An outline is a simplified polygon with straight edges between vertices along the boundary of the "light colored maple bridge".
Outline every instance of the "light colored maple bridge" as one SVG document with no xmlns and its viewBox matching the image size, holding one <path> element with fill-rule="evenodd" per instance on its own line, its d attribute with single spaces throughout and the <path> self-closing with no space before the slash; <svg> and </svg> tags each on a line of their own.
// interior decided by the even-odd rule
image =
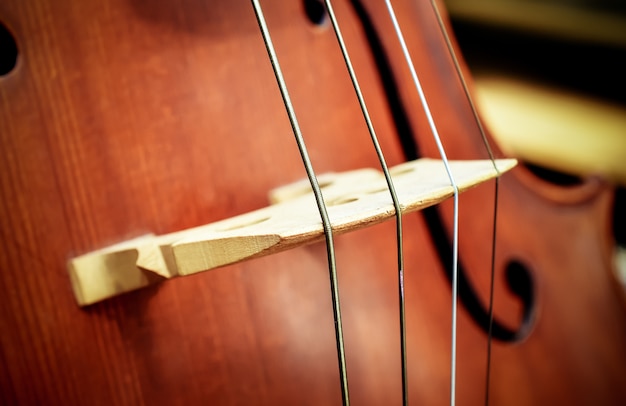
<svg viewBox="0 0 626 406">
<path fill-rule="evenodd" d="M 188 275 L 249 259 L 275 253 L 306 244 L 325 240 L 322 222 L 308 179 L 273 190 L 270 194 L 271 206 L 210 224 L 161 236 L 147 235 L 74 258 L 69 263 L 69 272 L 78 305 L 84 306 L 173 277 Z M 381 171 L 372 169 L 362 169 L 336 174 L 325 174 L 318 177 L 334 233 L 342 233 L 376 224 L 396 216 L 386 181 Z M 452 196 L 453 189 L 442 160 L 420 159 L 390 168 L 395 190 L 404 214 L 434 205 Z M 512 158 L 493 162 L 488 160 L 470 161 L 451 161 L 449 165 L 458 188 L 462 192 L 513 168 L 517 163 Z"/>
</svg>

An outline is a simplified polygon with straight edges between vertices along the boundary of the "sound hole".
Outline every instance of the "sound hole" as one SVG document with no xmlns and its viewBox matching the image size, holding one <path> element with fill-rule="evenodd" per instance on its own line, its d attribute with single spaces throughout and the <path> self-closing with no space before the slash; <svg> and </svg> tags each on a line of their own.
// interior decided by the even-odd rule
<svg viewBox="0 0 626 406">
<path fill-rule="evenodd" d="M 323 25 L 326 21 L 327 15 L 325 7 L 322 0 L 304 0 L 304 7 L 305 13 L 307 17 L 311 23 L 319 26 Z"/>
<path fill-rule="evenodd" d="M 513 341 L 518 341 L 527 336 L 531 329 L 534 322 L 535 314 L 535 291 L 531 273 L 526 265 L 517 260 L 512 260 L 507 265 L 505 269 L 505 276 L 507 284 L 512 293 L 519 298 L 522 303 L 522 319 L 519 327 L 515 333 Z"/>
<path fill-rule="evenodd" d="M 11 72 L 14 68 L 17 62 L 18 52 L 17 45 L 15 39 L 9 30 L 0 21 L 0 76 L 3 76 Z"/>
</svg>

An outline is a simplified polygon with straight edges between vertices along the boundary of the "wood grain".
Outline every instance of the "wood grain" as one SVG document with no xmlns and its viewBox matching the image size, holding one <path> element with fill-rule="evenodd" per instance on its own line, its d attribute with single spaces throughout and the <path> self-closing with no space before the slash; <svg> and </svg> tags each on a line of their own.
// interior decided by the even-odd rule
<svg viewBox="0 0 626 406">
<path fill-rule="evenodd" d="M 0 20 L 15 36 L 19 52 L 16 68 L 0 80 L 0 403 L 14 405 L 51 404 L 74 405 L 336 405 L 341 403 L 325 247 L 318 243 L 160 284 L 81 309 L 76 304 L 67 270 L 68 259 L 150 233 L 162 235 L 234 216 L 265 206 L 267 191 L 305 177 L 251 7 L 247 1 L 35 0 L 0 1 Z M 601 184 L 584 198 L 552 185 L 539 186 L 522 167 L 502 178 L 499 206 L 495 293 L 495 317 L 513 327 L 520 325 L 520 301 L 506 282 L 506 267 L 513 259 L 527 265 L 536 284 L 536 318 L 531 332 L 523 341 L 493 344 L 491 404 L 623 405 L 626 401 L 626 320 L 622 298 L 610 277 L 608 215 L 613 194 Z M 332 30 L 309 23 L 300 2 L 268 2 L 265 12 L 316 172 L 323 174 L 378 165 Z M 400 404 L 395 227 L 389 222 L 337 237 L 336 245 L 351 400 L 354 405 Z M 448 402 L 451 289 L 424 216 L 411 213 L 405 221 L 408 352 L 411 404 L 439 405 Z M 388 163 L 393 166 L 418 153 L 403 148 L 396 135 L 408 128 L 423 157 L 438 157 L 405 67 L 381 2 L 363 2 L 379 37 L 397 86 L 400 105 L 391 105 L 361 20 L 351 2 L 336 1 L 335 7 Z M 487 155 L 428 2 L 394 2 L 450 159 L 485 159 Z M 462 195 L 460 255 L 468 277 L 483 304 L 489 301 L 493 181 Z M 484 404 L 487 336 L 464 307 L 459 314 L 457 405 Z M 439 205 L 445 232 L 450 230 L 450 205 Z M 409 112 L 405 129 L 394 121 L 399 108 Z M 565 196 L 556 202 L 543 193 L 546 188 Z"/>
</svg>

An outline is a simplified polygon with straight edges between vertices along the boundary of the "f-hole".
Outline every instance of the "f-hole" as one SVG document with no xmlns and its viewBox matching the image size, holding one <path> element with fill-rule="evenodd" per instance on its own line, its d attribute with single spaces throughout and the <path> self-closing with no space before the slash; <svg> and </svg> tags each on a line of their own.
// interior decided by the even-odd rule
<svg viewBox="0 0 626 406">
<path fill-rule="evenodd" d="M 490 324 L 489 311 L 483 304 L 473 288 L 467 276 L 467 272 L 460 257 L 458 267 L 458 296 L 460 301 L 466 309 L 475 323 L 488 335 L 491 323 L 491 334 L 493 339 L 505 342 L 515 342 L 524 339 L 532 328 L 535 319 L 536 301 L 535 287 L 530 269 L 522 262 L 518 260 L 512 260 L 508 262 L 504 269 L 505 280 L 511 293 L 520 301 L 522 310 L 521 323 L 513 329 L 502 323 L 494 316 Z M 443 223 L 440 212 L 437 207 L 431 207 L 423 211 L 427 226 L 436 248 L 441 265 L 445 272 L 449 282 L 452 283 L 452 245 Z M 499 269 L 495 269 L 496 275 L 500 275 Z"/>
<path fill-rule="evenodd" d="M 535 292 L 530 271 L 524 264 L 518 261 L 512 261 L 506 266 L 505 273 L 510 291 L 518 297 L 522 305 L 522 321 L 516 329 L 512 329 L 503 324 L 496 318 L 490 323 L 489 311 L 481 301 L 468 280 L 466 270 L 460 257 L 458 265 L 458 296 L 461 303 L 468 311 L 475 323 L 487 334 L 491 328 L 492 338 L 504 342 L 513 342 L 523 339 L 529 332 L 533 323 L 535 311 Z M 359 0 L 352 0 L 350 3 L 358 17 L 363 31 L 367 39 L 373 59 L 376 63 L 378 75 L 385 90 L 386 100 L 393 118 L 394 125 L 406 160 L 414 160 L 420 157 L 419 146 L 411 125 L 408 114 L 402 102 L 398 85 L 382 42 L 366 9 Z M 449 281 L 452 282 L 452 265 L 453 251 L 451 239 L 447 234 L 439 209 L 434 206 L 421 212 L 425 219 L 428 229 L 437 251 L 441 266 L 445 271 Z"/>
<path fill-rule="evenodd" d="M 536 301 L 534 283 L 530 269 L 522 261 L 516 260 L 510 260 L 506 266 L 504 272 L 508 288 L 522 303 L 522 314 L 521 321 L 514 338 L 515 341 L 520 340 L 527 336 L 531 329 L 534 323 L 536 312 Z"/>
<path fill-rule="evenodd" d="M 17 44 L 13 35 L 4 24 L 0 21 L 0 77 L 7 75 L 15 68 L 18 56 L 18 51 Z"/>
<path fill-rule="evenodd" d="M 325 6 L 322 0 L 303 0 L 303 4 L 305 13 L 309 21 L 313 24 L 317 26 L 321 26 L 325 24 L 327 20 L 327 15 Z"/>
</svg>

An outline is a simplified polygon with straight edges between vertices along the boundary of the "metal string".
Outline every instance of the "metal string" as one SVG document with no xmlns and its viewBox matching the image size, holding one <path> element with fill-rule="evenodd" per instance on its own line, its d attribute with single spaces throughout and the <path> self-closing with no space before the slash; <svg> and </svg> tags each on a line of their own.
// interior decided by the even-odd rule
<svg viewBox="0 0 626 406">
<path fill-rule="evenodd" d="M 493 316 L 495 269 L 496 238 L 497 232 L 497 222 L 499 187 L 501 173 L 496 165 L 494 155 L 474 102 L 471 96 L 457 56 L 435 0 L 431 0 L 431 3 L 447 46 L 449 53 L 451 56 L 456 70 L 472 112 L 490 159 L 497 174 L 495 181 L 494 206 L 492 236 L 490 272 L 489 315 L 489 322 L 487 346 L 485 400 L 485 405 L 489 405 L 489 394 L 491 363 L 491 359 Z"/>
<path fill-rule="evenodd" d="M 339 45 L 348 71 L 363 115 L 374 147 L 384 174 L 395 210 L 398 272 L 399 306 L 400 332 L 401 364 L 403 404 L 406 405 L 408 401 L 406 346 L 405 309 L 404 278 L 404 262 L 402 228 L 402 209 L 394 187 L 393 182 L 374 128 L 357 78 L 339 26 L 332 6 L 330 0 L 325 0 L 325 4 Z"/>
<path fill-rule="evenodd" d="M 451 171 L 446 154 L 440 139 L 436 126 L 419 80 L 412 60 L 392 6 L 389 0 L 386 0 L 386 4 L 405 58 L 408 66 L 431 130 L 435 140 L 454 193 L 453 235 L 452 303 L 451 362 L 450 395 L 450 404 L 455 405 L 456 365 L 457 318 L 458 270 L 458 197 L 459 193 L 458 188 Z"/>
<path fill-rule="evenodd" d="M 266 23 L 258 0 L 252 0 L 254 9 L 290 121 L 303 162 L 313 190 L 322 220 L 326 240 L 334 315 L 335 321 L 343 404 L 349 406 L 349 399 L 342 330 L 332 229 L 322 194 L 305 145 Z M 408 404 L 407 383 L 404 291 L 402 228 L 402 211 L 383 155 L 346 48 L 330 0 L 325 0 L 327 9 L 373 143 L 389 188 L 396 213 L 400 310 L 403 403 Z M 453 280 L 451 372 L 450 404 L 455 405 L 456 344 L 458 245 L 458 188 L 450 169 L 446 155 L 402 33 L 390 1 L 386 0 L 387 7 L 418 93 L 444 165 L 454 192 Z M 488 404 L 488 395 L 493 313 L 493 292 L 495 253 L 495 243 L 498 187 L 500 173 L 495 163 L 494 157 L 478 114 L 470 95 L 457 58 L 435 2 L 430 0 L 454 63 L 490 158 L 498 175 L 496 179 L 496 203 L 494 207 L 494 219 L 491 266 L 490 314 L 487 371 L 486 404 Z"/>
<path fill-rule="evenodd" d="M 341 316 L 338 289 L 336 265 L 332 229 L 320 187 L 311 163 L 306 147 L 284 79 L 261 7 L 258 0 L 252 0 L 254 10 L 263 38 L 280 90 L 289 118 L 308 178 L 311 184 L 322 221 L 326 242 L 331 290 L 332 302 L 334 317 L 338 359 L 343 405 L 349 405 L 349 397 Z"/>
</svg>

